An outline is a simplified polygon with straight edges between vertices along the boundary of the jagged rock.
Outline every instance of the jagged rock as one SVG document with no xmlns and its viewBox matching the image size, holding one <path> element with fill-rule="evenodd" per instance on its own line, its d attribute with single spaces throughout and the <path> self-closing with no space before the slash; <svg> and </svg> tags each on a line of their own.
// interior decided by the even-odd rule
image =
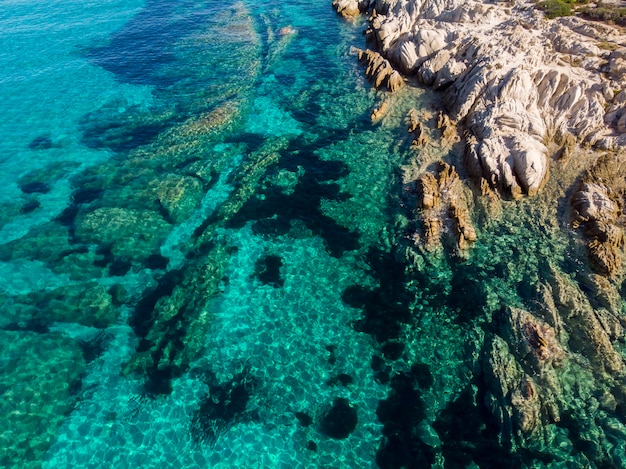
<svg viewBox="0 0 626 469">
<path fill-rule="evenodd" d="M 579 222 L 595 221 L 602 222 L 609 222 L 615 220 L 619 211 L 618 205 L 608 196 L 609 189 L 604 185 L 592 183 L 583 183 L 578 191 L 572 197 L 572 205 L 578 213 Z"/>
<path fill-rule="evenodd" d="M 571 203 L 576 215 L 572 226 L 581 228 L 587 245 L 591 265 L 597 272 L 607 276 L 616 276 L 622 269 L 622 253 L 624 242 L 624 235 L 623 224 L 621 220 L 622 203 L 620 194 L 624 193 L 625 180 L 622 172 L 626 163 L 621 155 L 606 155 L 599 159 L 594 167 L 589 170 L 581 182 L 579 188 L 572 196 Z"/>
<path fill-rule="evenodd" d="M 442 142 L 445 146 L 453 143 L 457 137 L 457 132 L 456 127 L 453 123 L 448 115 L 444 112 L 440 112 L 438 116 L 437 124 L 437 128 L 442 131 Z"/>
<path fill-rule="evenodd" d="M 554 328 L 530 313 L 519 308 L 507 307 L 504 313 L 503 335 L 507 338 L 519 362 L 528 364 L 537 374 L 546 366 L 560 366 L 565 358 L 565 353 L 557 338 Z"/>
<path fill-rule="evenodd" d="M 445 89 L 444 100 L 452 120 L 463 123 L 475 141 L 467 146 L 468 160 L 493 189 L 515 198 L 539 193 L 549 177 L 546 138 L 555 132 L 571 132 L 573 140 L 564 146 L 561 157 L 569 156 L 574 141 L 610 148 L 626 145 L 626 106 L 612 91 L 623 77 L 626 49 L 619 49 L 608 54 L 596 44 L 609 36 L 614 43 L 624 43 L 623 34 L 605 25 L 590 23 L 574 17 L 544 21 L 540 15 L 518 5 L 514 8 L 498 2 L 487 5 L 478 0 L 420 0 L 413 2 L 394 0 L 377 0 L 371 5 L 376 11 L 371 15 L 367 38 L 392 65 L 388 66 L 376 58 L 376 69 L 368 71 L 375 83 L 383 84 L 393 65 L 407 75 L 415 75 L 424 83 L 437 89 Z"/>
<path fill-rule="evenodd" d="M 426 130 L 420 121 L 416 109 L 411 109 L 407 115 L 408 127 L 408 132 L 413 134 L 413 138 L 412 145 L 418 147 L 424 147 L 428 142 L 428 136 Z"/>
<path fill-rule="evenodd" d="M 411 133 L 415 132 L 420 124 L 420 123 L 417 111 L 413 108 L 412 108 L 407 115 L 408 125 L 408 129 L 406 130 L 410 133 Z"/>
<path fill-rule="evenodd" d="M 469 210 L 465 207 L 457 205 L 457 201 L 453 200 L 450 204 L 450 218 L 453 220 L 459 242 L 459 248 L 463 251 L 469 249 L 473 243 L 477 240 L 476 232 L 472 224 Z"/>
<path fill-rule="evenodd" d="M 378 107 L 374 109 L 371 115 L 371 121 L 374 123 L 379 121 L 387 112 L 389 108 L 387 101 L 383 101 Z"/>
<path fill-rule="evenodd" d="M 428 138 L 425 130 L 422 124 L 418 124 L 418 125 L 413 133 L 415 138 L 414 139 L 413 138 L 412 145 L 419 147 L 424 147 L 428 142 Z"/>
<path fill-rule="evenodd" d="M 369 0 L 333 0 L 332 6 L 335 10 L 345 18 L 353 18 L 366 11 L 369 5 Z"/>
<path fill-rule="evenodd" d="M 431 173 L 426 173 L 418 179 L 418 186 L 421 195 L 420 200 L 420 204 L 423 209 L 429 209 L 438 207 L 440 203 L 441 199 L 439 188 L 439 183 L 436 177 Z"/>
<path fill-rule="evenodd" d="M 364 50 L 356 49 L 357 54 L 359 61 L 365 65 L 366 69 L 365 74 L 372 82 L 376 88 L 385 87 L 392 92 L 397 90 L 404 85 L 404 80 L 400 74 L 393 68 L 390 62 L 378 53 L 368 49 Z"/>
<path fill-rule="evenodd" d="M 436 176 L 432 173 L 428 172 L 419 177 L 418 182 L 419 205 L 421 209 L 427 248 L 434 248 L 441 242 L 440 237 L 443 232 L 452 233 L 457 248 L 461 253 L 469 249 L 476 240 L 477 236 L 471 221 L 471 217 L 460 191 L 460 183 L 458 175 L 453 166 L 441 162 L 437 170 Z M 444 231 L 444 224 L 448 229 Z"/>
<path fill-rule="evenodd" d="M 487 399 L 488 407 L 493 415 L 500 424 L 501 437 L 504 443 L 512 447 L 516 444 L 524 444 L 525 440 L 534 438 L 535 433 L 545 430 L 547 424 L 560 421 L 560 398 L 562 391 L 558 374 L 566 356 L 566 352 L 558 341 L 555 329 L 544 321 L 527 311 L 516 308 L 506 307 L 502 311 L 497 334 L 492 335 L 486 342 L 482 361 L 483 375 L 488 388 Z"/>
<path fill-rule="evenodd" d="M 440 241 L 439 241 L 443 227 L 443 223 L 441 219 L 437 217 L 429 217 L 427 216 L 423 218 L 425 245 L 427 249 L 434 249 L 439 245 Z"/>
<path fill-rule="evenodd" d="M 569 278 L 552 268 L 549 280 L 549 287 L 554 301 L 554 305 L 568 330 L 569 338 L 568 345 L 572 351 L 583 353 L 592 362 L 594 371 L 602 375 L 608 373 L 612 374 L 624 372 L 624 364 L 620 354 L 614 349 L 609 335 L 598 318 L 597 314 L 585 296 Z"/>
<path fill-rule="evenodd" d="M 485 397 L 487 406 L 499 425 L 502 442 L 509 447 L 513 446 L 516 440 L 521 435 L 530 433 L 539 426 L 541 415 L 541 403 L 535 384 L 530 376 L 526 374 L 514 357 L 505 341 L 495 334 L 487 343 L 485 355 L 482 362 L 483 368 L 483 374 L 488 391 Z"/>
</svg>

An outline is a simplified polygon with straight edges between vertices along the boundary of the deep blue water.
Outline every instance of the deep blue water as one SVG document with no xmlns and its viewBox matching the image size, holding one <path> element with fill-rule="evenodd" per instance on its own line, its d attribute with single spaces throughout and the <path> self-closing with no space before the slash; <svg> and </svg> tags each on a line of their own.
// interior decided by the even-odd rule
<svg viewBox="0 0 626 469">
<path fill-rule="evenodd" d="M 398 168 L 411 157 L 410 140 L 401 130 L 408 109 L 431 107 L 439 98 L 422 89 L 406 88 L 382 124 L 372 125 L 369 114 L 381 95 L 367 84 L 350 46 L 363 46 L 362 26 L 339 21 L 327 0 L 292 0 L 276 3 L 147 0 L 37 2 L 3 1 L 0 13 L 0 103 L 0 206 L 0 420 L 0 467 L 285 467 L 466 467 L 472 460 L 481 467 L 523 466 L 537 454 L 514 455 L 501 445 L 483 404 L 474 373 L 488 315 L 503 303 L 521 304 L 546 264 L 544 254 L 563 262 L 563 242 L 532 238 L 505 224 L 483 234 L 485 240 L 468 263 L 416 254 L 410 260 L 398 246 L 413 222 L 403 202 Z M 522 262 L 511 266 L 512 251 Z"/>
</svg>

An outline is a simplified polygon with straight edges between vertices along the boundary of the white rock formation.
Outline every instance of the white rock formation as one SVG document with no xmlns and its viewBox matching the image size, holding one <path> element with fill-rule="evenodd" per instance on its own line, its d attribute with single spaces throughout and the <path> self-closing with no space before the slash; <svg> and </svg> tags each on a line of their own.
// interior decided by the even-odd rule
<svg viewBox="0 0 626 469">
<path fill-rule="evenodd" d="M 549 20 L 528 0 L 501 3 L 482 0 L 370 0 L 370 22 L 367 37 L 395 68 L 407 75 L 414 75 L 425 84 L 445 91 L 444 100 L 452 120 L 463 123 L 470 133 L 466 154 L 470 170 L 488 181 L 490 185 L 513 197 L 536 194 L 548 178 L 547 149 L 544 144 L 553 135 L 574 135 L 578 141 L 609 149 L 626 145 L 626 91 L 622 91 L 626 82 L 626 48 L 610 51 L 606 46 L 607 42 L 626 43 L 626 38 L 615 28 L 573 17 Z M 364 3 L 343 0 L 360 6 L 362 12 Z"/>
</svg>

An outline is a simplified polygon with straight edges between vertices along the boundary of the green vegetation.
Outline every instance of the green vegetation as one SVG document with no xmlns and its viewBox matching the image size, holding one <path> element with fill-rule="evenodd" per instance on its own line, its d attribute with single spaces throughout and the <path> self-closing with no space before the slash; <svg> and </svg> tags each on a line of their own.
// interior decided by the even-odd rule
<svg viewBox="0 0 626 469">
<path fill-rule="evenodd" d="M 542 0 L 536 4 L 536 7 L 545 12 L 547 18 L 553 19 L 558 17 L 569 16 L 572 14 L 572 8 L 574 8 L 578 5 L 587 4 L 590 0 Z"/>
<path fill-rule="evenodd" d="M 596 44 L 600 49 L 606 50 L 613 51 L 619 48 L 618 44 L 614 42 L 605 41 L 601 41 Z"/>
<path fill-rule="evenodd" d="M 537 3 L 537 8 L 538 8 L 545 12 L 546 16 L 551 19 L 558 17 L 567 16 L 571 16 L 571 4 L 563 0 L 545 0 Z"/>
<path fill-rule="evenodd" d="M 605 22 L 610 22 L 622 26 L 626 26 L 626 8 L 617 6 L 612 4 L 607 4 L 600 2 L 598 2 L 595 7 L 586 7 L 580 10 L 581 16 L 587 19 Z"/>
</svg>

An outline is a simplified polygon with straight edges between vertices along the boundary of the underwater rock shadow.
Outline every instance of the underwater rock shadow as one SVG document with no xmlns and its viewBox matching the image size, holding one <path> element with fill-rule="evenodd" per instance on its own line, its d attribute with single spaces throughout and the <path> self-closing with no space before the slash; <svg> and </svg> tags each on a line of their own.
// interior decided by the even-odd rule
<svg viewBox="0 0 626 469">
<path fill-rule="evenodd" d="M 311 155 L 299 152 L 282 155 L 275 171 L 286 169 L 295 173 L 300 168 L 304 168 L 304 173 L 299 179 L 292 193 L 286 195 L 280 187 L 268 187 L 249 199 L 235 215 L 228 221 L 227 226 L 233 228 L 241 228 L 247 222 L 253 220 L 257 222 L 253 227 L 255 232 L 278 235 L 285 234 L 285 230 L 292 220 L 299 220 L 316 235 L 322 238 L 330 255 L 338 258 L 346 251 L 359 249 L 359 235 L 323 213 L 321 208 L 323 200 L 345 200 L 351 196 L 341 191 L 339 185 L 328 181 L 339 179 L 346 174 L 347 166 L 339 161 L 325 161 Z"/>
<path fill-rule="evenodd" d="M 87 58 L 96 65 L 114 74 L 119 81 L 136 85 L 152 85 L 164 88 L 173 84 L 176 80 L 171 77 L 167 78 L 159 74 L 159 69 L 175 61 L 175 55 L 169 51 L 172 44 L 193 32 L 193 22 L 188 18 L 175 20 L 178 4 L 164 0 L 149 0 L 139 13 L 126 23 L 124 27 L 112 36 L 109 42 L 106 46 L 92 48 L 86 52 Z M 212 14 L 208 11 L 203 15 L 195 12 L 194 19 L 200 28 Z"/>
<path fill-rule="evenodd" d="M 201 379 L 209 386 L 209 391 L 200 400 L 199 405 L 193 413 L 190 430 L 193 441 L 197 444 L 207 444 L 212 447 L 220 435 L 237 424 L 241 422 L 259 420 L 258 411 L 251 409 L 251 399 L 257 390 L 260 383 L 258 379 L 250 374 L 250 370 L 246 368 L 241 372 L 237 374 L 229 381 L 220 383 L 212 371 L 205 372 Z"/>
<path fill-rule="evenodd" d="M 371 246 L 366 256 L 366 261 L 370 268 L 370 275 L 378 281 L 379 287 L 369 289 L 359 285 L 350 286 L 342 293 L 342 299 L 345 304 L 352 307 L 362 309 L 363 313 L 362 318 L 356 321 L 353 326 L 356 331 L 366 333 L 373 336 L 379 344 L 383 344 L 388 341 L 400 338 L 402 324 L 407 324 L 411 322 L 413 317 L 410 307 L 414 295 L 406 289 L 407 277 L 404 264 L 396 260 L 393 254 Z M 394 346 L 388 346 L 388 353 L 399 358 L 401 351 L 396 350 L 402 345 L 393 341 Z"/>
</svg>

